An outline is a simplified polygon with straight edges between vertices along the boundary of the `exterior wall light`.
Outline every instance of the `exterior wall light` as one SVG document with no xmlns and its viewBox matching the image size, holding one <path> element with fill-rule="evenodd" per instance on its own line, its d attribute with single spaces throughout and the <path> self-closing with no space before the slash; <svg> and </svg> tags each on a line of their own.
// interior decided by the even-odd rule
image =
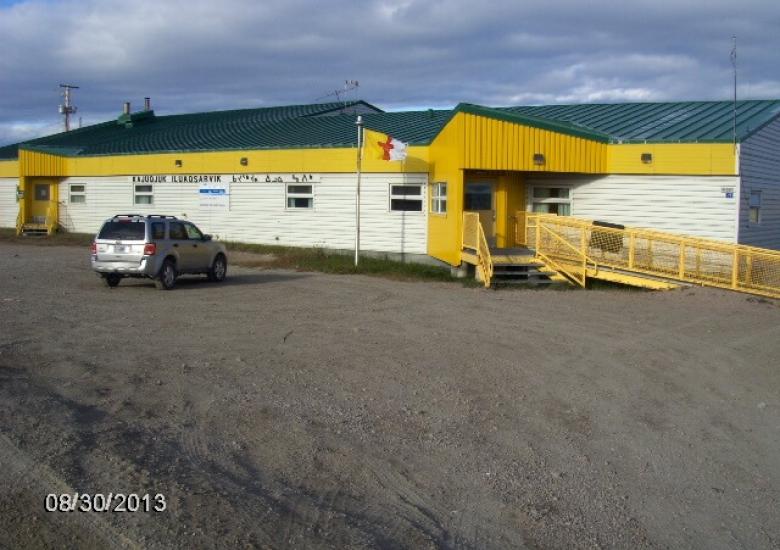
<svg viewBox="0 0 780 550">
<path fill-rule="evenodd" d="M 176 159 L 175 161 L 175 165 L 178 169 L 179 168 L 183 166 L 183 164 L 182 160 L 178 159 Z"/>
<path fill-rule="evenodd" d="M 653 157 L 652 153 L 642 153 L 641 156 L 641 162 L 645 164 L 651 164 L 653 161 Z"/>
<path fill-rule="evenodd" d="M 540 166 L 544 165 L 546 161 L 545 156 L 544 154 L 539 153 L 535 153 L 533 156 L 533 161 L 534 165 L 539 166 Z"/>
<path fill-rule="evenodd" d="M 243 166 L 247 166 L 248 164 L 248 159 L 247 157 L 244 157 L 240 158 L 240 164 Z"/>
</svg>

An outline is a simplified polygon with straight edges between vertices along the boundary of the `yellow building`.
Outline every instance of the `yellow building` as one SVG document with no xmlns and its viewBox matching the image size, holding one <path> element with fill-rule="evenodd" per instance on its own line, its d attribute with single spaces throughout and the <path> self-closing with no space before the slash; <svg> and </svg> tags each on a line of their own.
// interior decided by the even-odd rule
<svg viewBox="0 0 780 550">
<path fill-rule="evenodd" d="M 79 232 L 95 232 L 106 217 L 127 212 L 185 215 L 220 238 L 238 241 L 345 249 L 354 247 L 357 140 L 356 115 L 361 115 L 365 129 L 362 169 L 361 227 L 363 248 L 380 253 L 427 256 L 456 267 L 462 263 L 464 211 L 477 213 L 490 248 L 511 249 L 518 245 L 516 227 L 523 212 L 545 212 L 780 249 L 780 180 L 770 175 L 780 173 L 780 101 L 739 101 L 734 128 L 732 102 L 651 103 L 490 108 L 462 103 L 454 109 L 386 113 L 365 102 L 305 105 L 157 117 L 151 110 L 123 114 L 116 120 L 0 149 L 0 226 L 17 228 L 19 232 L 50 232 L 58 228 Z M 382 145 L 389 135 L 410 145 L 404 161 L 384 161 Z M 203 189 L 218 186 L 228 198 L 217 205 L 202 201 Z"/>
</svg>

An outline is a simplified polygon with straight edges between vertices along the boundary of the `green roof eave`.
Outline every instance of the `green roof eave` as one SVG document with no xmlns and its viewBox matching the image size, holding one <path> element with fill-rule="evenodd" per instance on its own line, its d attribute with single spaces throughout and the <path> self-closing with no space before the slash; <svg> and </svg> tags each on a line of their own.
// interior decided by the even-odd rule
<svg viewBox="0 0 780 550">
<path fill-rule="evenodd" d="M 609 143 L 613 137 L 607 134 L 565 123 L 526 115 L 522 115 L 482 106 L 465 103 L 461 103 L 455 108 L 454 113 L 461 112 L 527 126 L 582 138 L 603 143 Z"/>
<path fill-rule="evenodd" d="M 39 152 L 59 156 L 73 157 L 78 155 L 83 149 L 82 148 L 68 147 L 58 147 L 34 144 L 20 144 L 19 149 L 35 152 Z"/>
</svg>

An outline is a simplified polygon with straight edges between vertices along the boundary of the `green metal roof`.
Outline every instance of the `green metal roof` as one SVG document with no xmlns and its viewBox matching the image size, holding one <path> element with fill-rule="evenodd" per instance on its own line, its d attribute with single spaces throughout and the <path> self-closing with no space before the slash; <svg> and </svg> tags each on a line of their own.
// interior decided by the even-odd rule
<svg viewBox="0 0 780 550">
<path fill-rule="evenodd" d="M 22 148 L 69 156 L 93 156 L 198 151 L 345 147 L 356 146 L 357 134 L 354 114 L 338 115 L 344 104 L 327 104 L 164 116 L 123 116 L 119 122 L 111 121 L 23 143 Z M 411 144 L 428 144 L 453 114 L 448 109 L 389 113 L 369 112 L 362 114 L 366 127 L 389 134 Z M 377 109 L 364 102 L 355 102 L 373 109 Z"/>
<path fill-rule="evenodd" d="M 346 147 L 356 146 L 355 114 L 341 114 L 344 103 L 328 103 L 162 116 L 156 116 L 151 112 L 141 112 L 100 124 L 0 148 L 0 161 L 18 158 L 18 147 L 68 156 L 126 155 L 171 152 Z M 367 128 L 385 133 L 413 145 L 429 145 L 456 112 L 463 112 L 540 128 L 602 142 L 618 143 L 651 142 L 730 142 L 732 138 L 732 102 L 688 102 L 684 103 L 645 103 L 526 106 L 495 108 L 460 103 L 454 110 L 434 110 L 395 112 L 367 112 L 362 115 Z M 748 100 L 737 103 L 737 139 L 741 141 L 780 114 L 780 100 Z M 359 101 L 345 105 L 367 111 L 380 111 L 369 104 Z"/>
<path fill-rule="evenodd" d="M 18 158 L 18 152 L 19 144 L 13 144 L 1 147 L 0 148 L 0 161 L 15 160 Z"/>
<path fill-rule="evenodd" d="M 730 101 L 700 101 L 696 102 L 592 104 L 504 107 L 500 111 L 572 124 L 586 130 L 600 132 L 610 136 L 610 142 L 618 143 L 671 142 L 689 143 L 694 142 L 732 142 L 734 103 Z M 742 141 L 780 114 L 780 100 L 744 100 L 737 102 L 737 122 L 736 133 L 737 141 Z"/>
<path fill-rule="evenodd" d="M 611 140 L 608 134 L 581 126 L 564 120 L 558 120 L 525 114 L 507 109 L 498 109 L 462 103 L 454 111 L 468 113 L 519 124 L 566 134 L 606 143 Z"/>
</svg>

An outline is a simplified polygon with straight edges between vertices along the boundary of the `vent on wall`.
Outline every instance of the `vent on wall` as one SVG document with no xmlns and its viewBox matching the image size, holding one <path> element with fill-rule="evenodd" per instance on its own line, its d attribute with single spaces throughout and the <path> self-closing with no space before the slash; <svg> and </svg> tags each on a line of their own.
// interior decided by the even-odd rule
<svg viewBox="0 0 780 550">
<path fill-rule="evenodd" d="M 641 156 L 641 162 L 645 164 L 651 164 L 653 161 L 653 157 L 652 153 L 642 153 Z"/>
</svg>

